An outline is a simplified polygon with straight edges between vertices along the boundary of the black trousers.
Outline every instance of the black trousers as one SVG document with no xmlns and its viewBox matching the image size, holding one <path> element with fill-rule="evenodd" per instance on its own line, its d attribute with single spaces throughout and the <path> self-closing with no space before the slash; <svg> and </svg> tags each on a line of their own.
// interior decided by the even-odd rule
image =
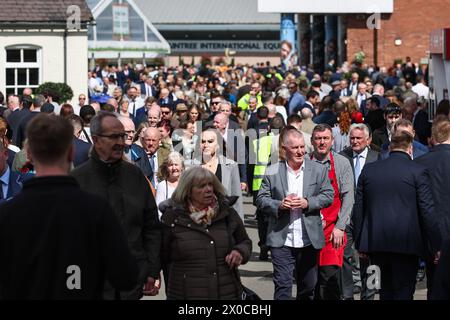
<svg viewBox="0 0 450 320">
<path fill-rule="evenodd" d="M 380 296 L 380 300 L 413 300 L 414 293 L 415 291 L 416 279 L 419 263 L 419 257 L 414 255 L 401 254 L 397 253 L 371 253 L 371 263 L 380 267 L 381 287 L 379 291 Z"/>
<path fill-rule="evenodd" d="M 338 266 L 329 265 L 331 266 L 323 266 L 319 267 L 319 273 L 318 271 L 319 276 L 315 295 L 317 300 L 340 300 L 341 297 L 339 285 L 339 281 L 341 268 Z"/>
<path fill-rule="evenodd" d="M 266 215 L 261 211 L 260 210 L 256 210 L 257 225 L 258 229 L 258 234 L 259 240 L 258 245 L 261 249 L 262 250 L 267 250 L 266 242 L 268 226 L 268 223 Z M 253 194 L 253 202 L 255 205 L 257 194 Z"/>
<path fill-rule="evenodd" d="M 292 276 L 295 269 L 296 274 L 297 290 L 297 300 L 313 300 L 315 288 L 317 283 L 318 275 L 317 261 L 318 257 L 318 250 L 314 249 L 312 245 L 302 248 L 293 248 L 285 246 L 279 248 L 273 247 L 270 248 L 274 272 L 273 275 L 273 279 L 275 287 L 274 294 L 274 300 L 292 300 L 292 291 L 293 281 Z"/>
<path fill-rule="evenodd" d="M 349 224 L 346 229 L 347 243 L 344 249 L 344 253 L 343 266 L 340 273 L 340 283 L 342 298 L 345 299 L 353 299 L 353 291 L 355 283 L 355 272 L 358 276 L 361 283 L 361 300 L 373 300 L 376 292 L 376 290 L 367 288 L 367 280 L 368 278 L 367 269 L 370 265 L 370 259 L 359 258 L 357 257 L 358 253 L 353 247 L 354 241 L 352 224 Z"/>
<path fill-rule="evenodd" d="M 346 245 L 344 249 L 344 254 L 343 265 L 340 272 L 340 284 L 341 288 L 342 298 L 347 299 L 353 299 L 353 290 L 354 286 L 353 277 L 353 267 L 354 261 L 353 256 L 354 252 L 353 245 L 354 240 L 353 239 L 352 228 L 348 225 L 346 229 L 347 241 Z"/>
</svg>

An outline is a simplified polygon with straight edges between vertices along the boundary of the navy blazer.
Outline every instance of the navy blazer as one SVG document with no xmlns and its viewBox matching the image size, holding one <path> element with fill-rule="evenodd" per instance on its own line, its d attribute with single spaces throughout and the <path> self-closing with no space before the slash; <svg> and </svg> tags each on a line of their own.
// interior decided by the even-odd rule
<svg viewBox="0 0 450 320">
<path fill-rule="evenodd" d="M 313 118 L 313 122 L 317 124 L 320 124 L 325 123 L 331 126 L 332 128 L 338 122 L 337 117 L 332 110 L 324 110 L 322 113 L 317 116 Z"/>
<path fill-rule="evenodd" d="M 144 149 L 138 145 L 136 144 L 132 144 L 131 147 L 131 159 L 141 170 L 144 175 L 151 180 L 152 180 L 153 174 L 148 157 Z"/>
<path fill-rule="evenodd" d="M 23 185 L 24 182 L 32 178 L 35 175 L 28 173 L 24 174 L 16 172 L 10 170 L 10 174 L 9 181 L 8 190 L 7 194 L 6 199 L 2 199 L 0 200 L 0 204 L 1 204 L 11 199 L 21 192 Z"/>
<path fill-rule="evenodd" d="M 155 86 L 153 85 L 149 87 L 151 87 L 152 95 L 150 95 L 156 98 L 160 95 L 159 94 Z M 146 84 L 143 82 L 140 83 L 141 90 L 141 94 L 145 95 L 146 97 Z"/>
<path fill-rule="evenodd" d="M 72 143 L 73 146 L 75 151 L 75 154 L 73 162 L 74 167 L 77 167 L 85 162 L 89 159 L 89 154 L 92 145 L 75 137 L 74 136 Z"/>
<path fill-rule="evenodd" d="M 131 118 L 136 128 L 138 128 L 140 124 L 148 121 L 148 117 L 146 105 L 136 110 L 136 115 L 134 118 L 132 114 L 130 114 Z"/>
<path fill-rule="evenodd" d="M 406 152 L 393 151 L 388 159 L 374 162 L 365 165 L 359 178 L 353 216 L 353 220 L 355 240 L 355 248 L 360 252 L 370 253 L 377 252 L 396 253 L 414 255 L 426 257 L 440 249 L 439 221 L 435 212 L 432 192 L 430 186 L 427 168 L 411 160 L 410 156 Z M 431 253 L 425 249 L 432 247 Z"/>
<path fill-rule="evenodd" d="M 428 142 L 427 138 L 431 137 L 431 124 L 428 120 L 428 115 L 425 111 L 421 110 L 419 110 L 419 111 L 416 115 L 413 121 L 413 126 L 419 141 L 421 143 L 428 146 Z"/>
<path fill-rule="evenodd" d="M 420 157 L 429 152 L 429 148 L 418 142 L 415 140 L 413 140 L 413 159 Z M 382 150 L 379 155 L 379 159 L 383 160 L 388 158 L 389 156 L 389 146 L 390 142 L 386 143 L 381 146 Z"/>
<path fill-rule="evenodd" d="M 450 145 L 446 144 L 441 144 L 435 146 L 430 152 L 420 157 L 414 159 L 414 161 L 423 165 L 428 168 L 430 177 L 430 182 L 432 190 L 436 213 L 439 214 L 441 225 L 441 230 L 443 238 L 444 239 L 450 236 L 450 159 Z"/>
</svg>

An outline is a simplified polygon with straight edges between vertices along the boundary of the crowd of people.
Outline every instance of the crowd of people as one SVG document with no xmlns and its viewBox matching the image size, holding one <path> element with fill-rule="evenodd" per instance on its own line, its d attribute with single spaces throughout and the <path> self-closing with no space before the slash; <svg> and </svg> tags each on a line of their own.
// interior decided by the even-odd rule
<svg viewBox="0 0 450 320">
<path fill-rule="evenodd" d="M 405 63 L 388 68 L 346 63 L 338 67 L 330 66 L 320 75 L 310 68 L 295 66 L 287 71 L 267 63 L 243 66 L 209 65 L 166 67 L 98 65 L 88 73 L 88 95 L 78 94 L 78 103 L 58 105 L 54 91 L 36 95 L 27 87 L 21 95 L 0 96 L 0 182 L 0 258 L 7 262 L 0 267 L 0 296 L 4 298 L 68 298 L 139 299 L 144 295 L 156 295 L 164 278 L 167 299 L 240 299 L 243 289 L 237 268 L 251 259 L 252 243 L 244 227 L 245 215 L 257 218 L 260 253 L 259 259 L 273 263 L 274 300 L 292 300 L 293 276 L 297 285 L 296 300 L 352 300 L 357 292 L 363 299 L 373 299 L 377 291 L 384 300 L 413 298 L 417 280 L 422 281 L 426 271 L 428 299 L 450 298 L 450 277 L 447 270 L 450 209 L 448 193 L 450 184 L 450 105 L 448 100 L 439 101 L 435 114 L 428 114 L 430 99 L 426 67 L 415 66 L 408 57 Z M 81 280 L 66 281 L 67 268 L 74 264 L 81 269 Z M 244 212 L 243 201 L 244 196 L 252 197 L 256 212 Z M 380 270 L 374 283 L 370 277 L 373 264 Z M 32 275 L 31 280 L 20 278 L 22 272 Z"/>
</svg>

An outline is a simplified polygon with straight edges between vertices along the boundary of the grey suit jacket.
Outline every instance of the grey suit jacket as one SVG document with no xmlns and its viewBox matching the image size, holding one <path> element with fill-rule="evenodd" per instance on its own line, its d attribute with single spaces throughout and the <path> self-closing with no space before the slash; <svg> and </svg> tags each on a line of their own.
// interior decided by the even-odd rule
<svg viewBox="0 0 450 320">
<path fill-rule="evenodd" d="M 285 243 L 290 222 L 290 210 L 281 210 L 279 207 L 283 199 L 287 196 L 288 188 L 286 162 L 282 161 L 268 167 L 260 188 L 256 201 L 257 208 L 265 213 L 269 219 L 266 245 L 273 247 L 282 247 Z M 303 197 L 307 199 L 309 206 L 307 210 L 303 210 L 303 218 L 308 236 L 312 244 L 315 249 L 320 249 L 325 245 L 325 241 L 320 213 L 320 209 L 329 206 L 333 202 L 334 194 L 334 190 L 329 180 L 327 169 L 325 166 L 305 158 L 305 166 L 303 180 Z"/>
</svg>

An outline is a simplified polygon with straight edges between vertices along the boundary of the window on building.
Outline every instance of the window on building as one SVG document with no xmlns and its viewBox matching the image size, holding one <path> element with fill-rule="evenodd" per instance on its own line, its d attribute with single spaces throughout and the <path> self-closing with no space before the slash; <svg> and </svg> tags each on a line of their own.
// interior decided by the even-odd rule
<svg viewBox="0 0 450 320">
<path fill-rule="evenodd" d="M 41 49 L 33 46 L 15 46 L 6 48 L 6 60 L 5 65 L 6 81 L 6 85 L 5 87 L 7 95 L 12 94 L 22 94 L 24 88 L 29 87 L 33 89 L 38 87 L 41 81 Z"/>
</svg>

